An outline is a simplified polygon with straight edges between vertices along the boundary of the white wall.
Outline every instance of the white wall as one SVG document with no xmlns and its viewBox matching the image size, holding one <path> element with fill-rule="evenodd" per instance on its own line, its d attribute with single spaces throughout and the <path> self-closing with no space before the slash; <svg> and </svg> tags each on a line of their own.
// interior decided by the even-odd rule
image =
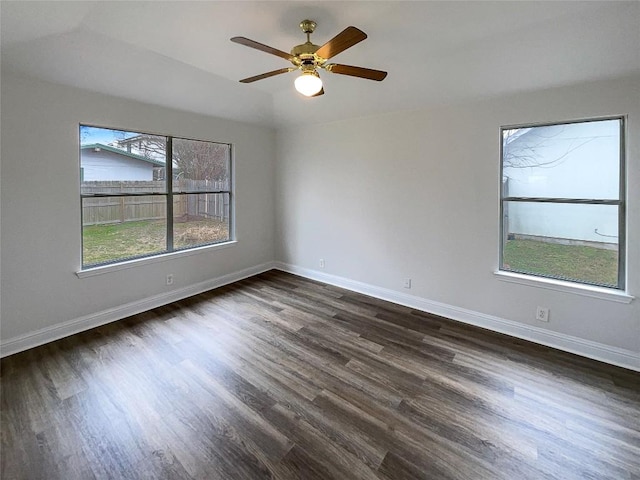
<svg viewBox="0 0 640 480">
<path fill-rule="evenodd" d="M 640 351 L 640 300 L 626 304 L 500 281 L 493 274 L 498 262 L 499 126 L 628 113 L 628 288 L 631 295 L 640 296 L 640 104 L 640 77 L 595 83 L 446 108 L 404 112 L 320 125 L 274 131 L 235 122 L 196 115 L 2 74 L 1 201 L 1 315 L 3 344 L 78 319 L 89 318 L 145 299 L 161 297 L 172 289 L 183 289 L 278 260 L 309 272 L 318 271 L 318 259 L 326 259 L 325 274 L 429 302 L 585 340 L 585 346 L 602 345 L 637 355 Z M 233 143 L 236 156 L 236 246 L 86 278 L 74 275 L 80 267 L 80 214 L 77 141 L 79 123 Z M 533 319 L 536 305 L 551 307 L 550 324 L 536 323 Z M 174 272 L 175 286 L 165 287 L 165 274 Z M 411 291 L 401 288 L 404 278 L 413 278 Z"/>
<path fill-rule="evenodd" d="M 84 170 L 84 181 L 153 181 L 153 164 L 103 150 L 98 152 L 93 151 L 81 150 L 81 166 Z"/>
<path fill-rule="evenodd" d="M 172 110 L 9 75 L 2 73 L 1 145 L 2 167 L 1 190 L 1 261 L 2 265 L 1 294 L 2 343 L 7 343 L 16 338 L 99 313 L 204 282 L 273 261 L 274 255 L 274 192 L 275 132 L 270 129 Z M 78 127 L 79 123 L 232 143 L 235 155 L 236 231 L 238 243 L 234 246 L 86 278 L 78 278 L 75 273 L 80 268 L 81 256 Z M 165 286 L 165 275 L 170 272 L 174 274 L 175 285 Z"/>
<path fill-rule="evenodd" d="M 277 210 L 278 214 L 277 258 L 293 270 L 389 292 L 412 295 L 423 304 L 445 305 L 457 311 L 476 314 L 476 318 L 504 319 L 539 335 L 541 328 L 555 338 L 584 339 L 584 345 L 603 345 L 637 356 L 640 351 L 640 300 L 626 304 L 503 281 L 493 274 L 498 265 L 499 213 L 499 166 L 500 126 L 628 114 L 628 288 L 631 295 L 640 296 L 640 77 L 635 77 L 526 94 L 463 105 L 389 114 L 310 127 L 289 128 L 278 132 Z M 535 322 L 534 318 L 537 305 L 550 307 L 550 323 Z M 412 290 L 403 289 L 403 279 L 412 278 Z M 326 260 L 325 270 L 319 271 L 319 258 Z"/>
</svg>

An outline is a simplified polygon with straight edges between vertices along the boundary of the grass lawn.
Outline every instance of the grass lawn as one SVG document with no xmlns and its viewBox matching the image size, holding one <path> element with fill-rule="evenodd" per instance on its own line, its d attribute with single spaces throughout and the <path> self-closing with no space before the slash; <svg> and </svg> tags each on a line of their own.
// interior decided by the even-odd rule
<svg viewBox="0 0 640 480">
<path fill-rule="evenodd" d="M 586 282 L 613 286 L 617 285 L 617 251 L 607 250 L 586 246 L 577 246 L 556 244 L 530 240 L 508 240 L 504 249 L 504 263 L 505 269 L 509 270 L 575 280 Z"/>
<path fill-rule="evenodd" d="M 531 240 L 509 240 L 504 247 L 504 268 L 509 270 L 576 280 L 583 282 L 610 285 L 617 285 L 617 252 L 585 246 L 574 246 L 549 243 Z M 90 265 L 164 252 L 166 248 L 166 222 L 153 220 L 129 222 L 118 224 L 85 226 L 83 230 L 83 265 Z M 198 220 L 174 223 L 174 248 L 184 248 L 201 244 L 221 242 L 228 239 L 228 225 L 224 222 L 216 220 Z"/>
<path fill-rule="evenodd" d="M 83 231 L 83 265 L 90 265 L 163 252 L 166 250 L 166 223 L 162 221 L 150 220 L 152 221 L 139 221 L 116 224 L 84 226 Z M 174 223 L 174 248 L 183 248 L 202 244 L 220 242 L 228 239 L 228 223 L 216 220 L 196 220 L 198 221 L 178 222 Z"/>
</svg>

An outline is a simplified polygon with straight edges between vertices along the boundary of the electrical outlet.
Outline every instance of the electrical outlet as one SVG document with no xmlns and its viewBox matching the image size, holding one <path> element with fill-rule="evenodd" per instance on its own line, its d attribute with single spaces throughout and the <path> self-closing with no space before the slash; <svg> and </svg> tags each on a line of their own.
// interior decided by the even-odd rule
<svg viewBox="0 0 640 480">
<path fill-rule="evenodd" d="M 326 268 L 325 267 L 325 261 L 324 259 L 320 259 L 319 262 L 319 267 L 322 269 Z"/>
<path fill-rule="evenodd" d="M 174 277 L 172 273 L 166 275 L 166 286 L 173 285 L 174 281 Z"/>
<path fill-rule="evenodd" d="M 549 308 L 538 306 L 536 310 L 536 320 L 538 320 L 544 322 L 549 322 Z"/>
<path fill-rule="evenodd" d="M 406 278 L 404 281 L 404 288 L 409 289 L 411 288 L 411 280 L 410 278 Z"/>
</svg>

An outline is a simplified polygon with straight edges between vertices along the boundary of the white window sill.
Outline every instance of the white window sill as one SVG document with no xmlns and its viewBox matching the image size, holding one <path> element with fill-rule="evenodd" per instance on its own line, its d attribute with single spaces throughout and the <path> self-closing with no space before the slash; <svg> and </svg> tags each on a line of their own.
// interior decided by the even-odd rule
<svg viewBox="0 0 640 480">
<path fill-rule="evenodd" d="M 93 267 L 77 271 L 76 274 L 79 278 L 84 278 L 136 267 L 167 261 L 172 259 L 194 255 L 235 246 L 238 242 L 234 240 L 226 242 L 212 245 L 208 245 L 191 249 L 161 254 L 155 256 L 135 259 L 107 265 Z"/>
<path fill-rule="evenodd" d="M 503 271 L 495 271 L 494 274 L 501 281 L 520 284 L 529 286 L 590 297 L 615 302 L 629 304 L 634 300 L 634 297 L 622 291 L 601 287 L 577 284 L 570 282 Z"/>
</svg>

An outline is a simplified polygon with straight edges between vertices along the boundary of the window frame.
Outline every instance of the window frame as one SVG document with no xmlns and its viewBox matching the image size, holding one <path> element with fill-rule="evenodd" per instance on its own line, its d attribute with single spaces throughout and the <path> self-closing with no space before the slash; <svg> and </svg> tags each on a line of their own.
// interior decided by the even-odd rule
<svg viewBox="0 0 640 480">
<path fill-rule="evenodd" d="M 611 115 L 613 116 L 595 117 L 562 121 L 531 123 L 512 125 L 504 125 L 499 128 L 499 160 L 500 164 L 499 185 L 499 246 L 498 273 L 502 275 L 507 274 L 515 274 L 532 280 L 559 281 L 578 287 L 601 288 L 616 292 L 626 292 L 626 230 L 626 133 L 627 119 L 626 115 Z M 610 121 L 619 120 L 619 175 L 618 200 L 598 199 L 584 199 L 537 197 L 520 197 L 504 196 L 503 182 L 504 174 L 504 132 L 508 130 L 562 125 L 581 124 L 592 122 Z M 504 258 L 505 236 L 505 206 L 505 202 L 543 203 L 585 205 L 612 205 L 618 207 L 618 277 L 616 286 L 599 284 L 588 282 L 504 268 Z"/>
<path fill-rule="evenodd" d="M 158 260 L 169 255 L 173 256 L 177 254 L 190 255 L 207 248 L 226 246 L 236 243 L 235 236 L 235 204 L 234 193 L 235 177 L 234 147 L 232 143 L 208 140 L 202 140 L 179 136 L 146 132 L 118 127 L 107 127 L 85 123 L 79 123 L 78 128 L 79 133 L 83 127 L 120 131 L 165 138 L 165 151 L 164 192 L 153 192 L 118 194 L 108 194 L 98 193 L 86 194 L 82 193 L 83 170 L 82 163 L 82 143 L 79 136 L 78 140 L 79 164 L 80 230 L 81 236 L 80 269 L 77 273 L 80 278 L 96 273 L 127 268 L 138 265 L 145 260 Z M 164 250 L 153 253 L 121 258 L 116 260 L 89 264 L 84 264 L 84 240 L 83 199 L 88 198 L 105 198 L 136 197 L 140 196 L 160 196 L 165 197 L 165 215 L 166 225 Z M 174 248 L 174 224 L 173 209 L 175 196 L 196 195 L 201 194 L 227 194 L 229 199 L 228 226 L 228 238 L 222 241 L 198 244 L 181 248 Z M 173 178 L 173 139 L 216 144 L 227 145 L 229 150 L 228 171 L 228 189 L 206 190 L 188 190 L 174 191 Z"/>
</svg>

